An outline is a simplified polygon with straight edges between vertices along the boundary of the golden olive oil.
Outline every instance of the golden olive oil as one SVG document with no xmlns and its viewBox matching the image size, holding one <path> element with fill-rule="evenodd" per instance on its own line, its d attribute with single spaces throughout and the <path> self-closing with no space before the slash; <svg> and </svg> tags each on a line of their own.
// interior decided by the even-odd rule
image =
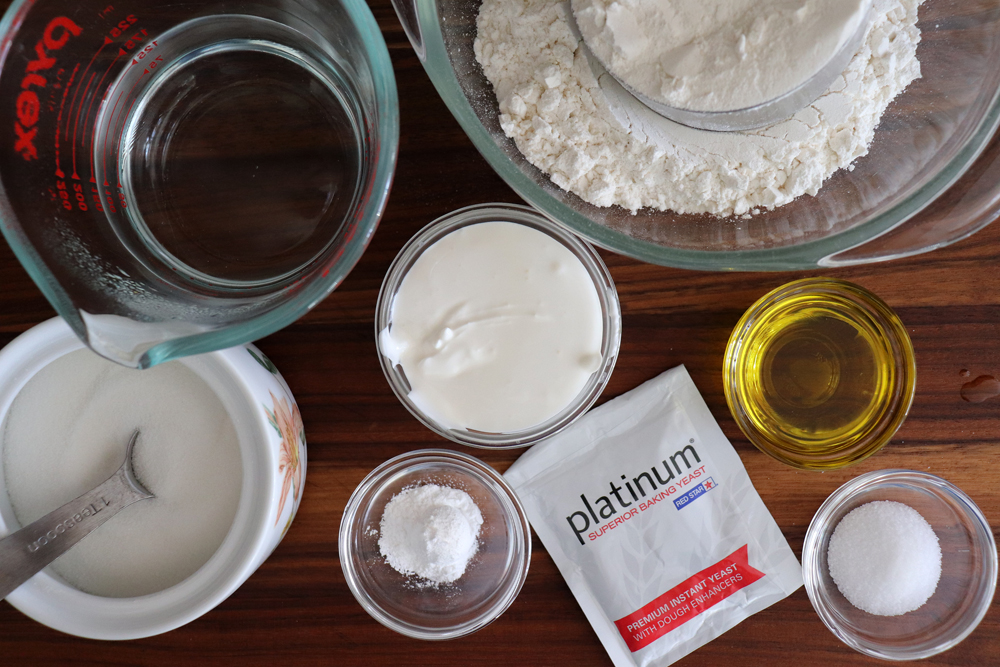
<svg viewBox="0 0 1000 667">
<path fill-rule="evenodd" d="M 879 298 L 854 284 L 828 279 L 807 279 L 784 286 L 761 299 L 744 316 L 730 340 L 724 369 L 727 401 L 742 430 L 758 448 L 780 460 L 800 468 L 837 468 L 863 459 L 884 445 L 902 422 L 912 399 L 915 378 L 912 345 L 898 317 Z"/>
</svg>

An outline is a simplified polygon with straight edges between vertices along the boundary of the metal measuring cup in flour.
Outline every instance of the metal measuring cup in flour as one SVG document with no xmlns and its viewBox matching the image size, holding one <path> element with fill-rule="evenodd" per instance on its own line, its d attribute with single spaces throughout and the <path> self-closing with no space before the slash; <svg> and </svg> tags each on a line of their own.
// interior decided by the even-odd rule
<svg viewBox="0 0 1000 667">
<path fill-rule="evenodd" d="M 679 0 L 666 0 L 634 5 L 613 0 L 572 0 L 573 17 L 589 53 L 627 92 L 664 118 L 695 128 L 716 131 L 737 131 L 761 128 L 791 117 L 829 89 L 860 48 L 871 24 L 872 0 L 807 0 L 795 9 L 778 0 L 763 3 L 752 0 L 708 0 L 696 3 Z"/>
</svg>

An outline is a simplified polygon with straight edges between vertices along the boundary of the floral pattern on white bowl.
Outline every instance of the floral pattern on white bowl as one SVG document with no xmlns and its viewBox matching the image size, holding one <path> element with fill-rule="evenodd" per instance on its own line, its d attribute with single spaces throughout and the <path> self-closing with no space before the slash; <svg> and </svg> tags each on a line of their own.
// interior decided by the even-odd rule
<svg viewBox="0 0 1000 667">
<path fill-rule="evenodd" d="M 292 397 L 287 385 L 275 366 L 259 349 L 251 345 L 245 345 L 247 351 L 255 361 L 272 375 L 278 387 L 267 387 L 270 398 L 270 409 L 267 403 L 263 403 L 268 422 L 279 439 L 278 445 L 279 449 L 278 470 L 282 483 L 279 502 L 274 524 L 278 526 L 289 500 L 291 509 L 281 533 L 281 539 L 286 534 L 297 512 L 301 499 L 305 471 L 306 445 L 304 426 L 298 406 Z"/>
</svg>

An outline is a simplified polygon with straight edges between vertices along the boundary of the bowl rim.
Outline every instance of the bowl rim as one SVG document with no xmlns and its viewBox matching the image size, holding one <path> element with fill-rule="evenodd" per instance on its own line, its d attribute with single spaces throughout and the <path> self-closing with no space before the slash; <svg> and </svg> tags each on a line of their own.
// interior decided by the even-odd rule
<svg viewBox="0 0 1000 667">
<path fill-rule="evenodd" d="M 878 216 L 831 236 L 800 244 L 773 248 L 729 251 L 711 251 L 670 248 L 634 238 L 593 221 L 548 194 L 510 161 L 481 123 L 463 91 L 448 58 L 437 12 L 437 0 L 391 0 L 430 79 L 449 110 L 481 154 L 495 171 L 519 196 L 556 223 L 563 225 L 599 247 L 649 263 L 700 271 L 788 271 L 871 262 L 868 258 L 854 262 L 837 260 L 837 254 L 858 247 L 895 229 L 927 207 L 964 175 L 986 148 L 1000 125 L 1000 85 L 995 92 L 986 111 L 963 145 L 956 150 L 952 160 L 920 187 Z M 992 222 L 994 216 L 986 216 L 961 234 L 930 247 L 903 251 L 882 258 L 893 259 L 915 255 L 958 241 Z M 416 21 L 416 30 L 411 27 L 413 16 Z"/>
<path fill-rule="evenodd" d="M 954 484 L 936 475 L 907 469 L 883 469 L 865 473 L 842 485 L 827 497 L 810 522 L 803 542 L 802 555 L 803 583 L 812 606 L 826 627 L 840 640 L 860 653 L 882 659 L 896 661 L 923 659 L 943 652 L 957 645 L 976 629 L 990 608 L 997 587 L 998 559 L 995 539 L 986 517 L 972 499 Z M 974 525 L 977 533 L 983 541 L 983 552 L 987 555 L 981 579 L 986 585 L 986 592 L 974 616 L 958 635 L 933 647 L 918 651 L 908 651 L 904 649 L 888 649 L 857 639 L 840 626 L 833 615 L 822 602 L 818 593 L 820 574 L 818 564 L 821 557 L 819 546 L 823 534 L 831 528 L 830 523 L 833 513 L 859 492 L 892 483 L 897 484 L 908 481 L 908 486 L 919 488 L 933 487 L 954 499 Z"/>
<path fill-rule="evenodd" d="M 342 570 L 351 593 L 366 612 L 385 627 L 407 636 L 424 640 L 448 640 L 472 634 L 494 621 L 511 606 L 522 588 L 529 570 L 532 552 L 530 526 L 526 513 L 516 493 L 499 472 L 477 458 L 457 451 L 441 449 L 423 449 L 410 451 L 387 460 L 368 473 L 355 489 L 345 506 L 339 530 L 338 549 Z M 384 484 L 399 473 L 417 465 L 436 462 L 455 466 L 500 492 L 501 505 L 514 537 L 510 547 L 517 562 L 516 574 L 508 583 L 507 589 L 494 605 L 475 618 L 461 625 L 442 629 L 432 629 L 399 620 L 374 602 L 362 585 L 355 566 L 353 548 L 354 538 L 361 527 L 357 521 L 362 509 L 362 501 L 373 492 L 379 492 Z"/>
<path fill-rule="evenodd" d="M 615 367 L 620 349 L 622 330 L 620 301 L 612 276 L 599 254 L 591 245 L 527 206 L 503 203 L 484 203 L 461 208 L 439 217 L 414 234 L 399 251 L 386 273 L 378 294 L 374 326 L 377 352 L 382 370 L 396 397 L 417 420 L 439 435 L 459 444 L 484 449 L 500 449 L 526 447 L 552 436 L 566 428 L 589 410 L 602 394 Z M 601 305 L 603 329 L 601 366 L 591 376 L 573 401 L 546 421 L 532 427 L 507 433 L 491 434 L 443 426 L 419 407 L 409 396 L 409 386 L 384 351 L 383 333 L 390 323 L 394 298 L 404 278 L 422 253 L 438 241 L 457 229 L 476 224 L 496 221 L 509 222 L 526 226 L 546 234 L 567 248 L 583 265 L 592 279 Z"/>
</svg>

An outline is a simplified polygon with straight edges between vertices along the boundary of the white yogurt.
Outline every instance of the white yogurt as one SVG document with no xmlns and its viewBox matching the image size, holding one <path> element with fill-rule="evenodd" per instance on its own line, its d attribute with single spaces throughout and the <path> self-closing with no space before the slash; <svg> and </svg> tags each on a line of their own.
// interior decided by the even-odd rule
<svg viewBox="0 0 1000 667">
<path fill-rule="evenodd" d="M 524 430 L 544 422 L 569 406 L 601 364 L 602 311 L 595 283 L 580 260 L 566 247 L 543 232 L 512 222 L 487 222 L 467 226 L 448 234 L 423 252 L 405 276 L 393 300 L 390 328 L 380 333 L 381 350 L 395 364 L 401 365 L 412 390 L 409 397 L 423 411 L 442 426 L 498 433 Z"/>
</svg>

